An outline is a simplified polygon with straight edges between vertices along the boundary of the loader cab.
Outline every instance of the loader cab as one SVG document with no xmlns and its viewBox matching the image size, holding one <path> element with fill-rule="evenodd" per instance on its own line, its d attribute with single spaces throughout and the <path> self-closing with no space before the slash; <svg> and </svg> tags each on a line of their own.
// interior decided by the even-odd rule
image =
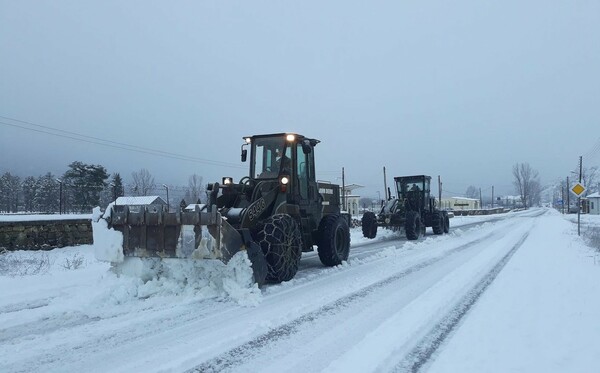
<svg viewBox="0 0 600 373">
<path fill-rule="evenodd" d="M 288 202 L 299 204 L 310 200 L 314 202 L 318 199 L 318 187 L 316 181 L 313 148 L 320 142 L 297 134 L 281 133 L 279 134 L 261 135 L 245 137 L 245 141 L 250 147 L 250 164 L 249 177 L 257 181 L 279 180 L 280 183 L 287 182 L 285 189 L 288 196 Z M 243 150 L 242 159 L 246 157 Z"/>
<path fill-rule="evenodd" d="M 415 175 L 417 176 L 397 177 L 395 179 L 398 197 L 401 201 L 404 201 L 404 205 L 407 211 L 420 211 L 424 208 L 426 203 L 429 199 L 431 177 L 423 175 Z"/>
<path fill-rule="evenodd" d="M 283 136 L 271 137 L 264 137 L 255 137 L 251 142 L 251 153 L 250 176 L 253 179 L 275 179 L 282 173 L 289 173 L 291 166 L 293 148 Z"/>
</svg>

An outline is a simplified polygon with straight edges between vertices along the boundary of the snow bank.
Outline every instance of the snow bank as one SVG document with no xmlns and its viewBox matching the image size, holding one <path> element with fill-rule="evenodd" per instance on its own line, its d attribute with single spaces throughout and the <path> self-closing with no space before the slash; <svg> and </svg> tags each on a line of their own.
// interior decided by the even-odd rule
<svg viewBox="0 0 600 373">
<path fill-rule="evenodd" d="M 104 293 L 99 295 L 99 303 L 122 304 L 133 300 L 159 296 L 181 295 L 205 298 L 227 298 L 243 305 L 257 305 L 260 301 L 261 293 L 253 278 L 251 264 L 245 251 L 239 252 L 226 264 L 218 260 L 164 258 L 142 258 L 124 257 L 122 248 L 123 234 L 109 227 L 106 220 L 110 211 L 110 205 L 103 216 L 99 207 L 94 209 L 92 217 L 95 256 L 97 260 L 113 263 L 111 275 L 116 276 L 117 280 L 108 278 L 104 279 L 114 283 Z"/>
<path fill-rule="evenodd" d="M 123 238 L 122 233 L 108 228 L 108 224 L 104 217 L 106 217 L 110 210 L 110 205 L 103 217 L 99 207 L 93 208 L 92 221 L 93 239 L 95 256 L 97 260 L 115 263 L 119 263 L 123 262 L 124 258 L 122 246 Z"/>
</svg>

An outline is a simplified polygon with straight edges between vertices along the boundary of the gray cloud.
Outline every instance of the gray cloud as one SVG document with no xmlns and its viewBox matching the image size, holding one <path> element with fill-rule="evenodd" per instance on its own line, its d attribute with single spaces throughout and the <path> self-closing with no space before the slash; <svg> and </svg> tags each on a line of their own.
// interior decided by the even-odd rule
<svg viewBox="0 0 600 373">
<path fill-rule="evenodd" d="M 569 2 L 528 1 L 478 2 L 280 2 L 98 2 L 58 1 L 50 2 L 1 2 L 0 12 L 0 115 L 90 136 L 237 165 L 242 135 L 291 131 L 323 140 L 317 149 L 319 178 L 338 182 L 344 166 L 348 182 L 366 185 L 360 193 L 374 196 L 383 189 L 382 167 L 386 165 L 389 176 L 417 173 L 442 176 L 448 194 L 463 193 L 468 185 L 486 188 L 495 185 L 497 194 L 513 193 L 511 167 L 515 162 L 528 162 L 540 172 L 543 184 L 564 176 L 577 164 L 577 157 L 596 142 L 600 115 L 600 3 L 591 1 Z M 0 171 L 15 170 L 27 175 L 49 171 L 63 172 L 72 160 L 103 165 L 127 178 L 132 172 L 146 167 L 161 183 L 185 184 L 190 173 L 201 174 L 207 182 L 225 175 L 243 176 L 243 169 L 159 157 L 57 137 L 0 124 Z"/>
</svg>

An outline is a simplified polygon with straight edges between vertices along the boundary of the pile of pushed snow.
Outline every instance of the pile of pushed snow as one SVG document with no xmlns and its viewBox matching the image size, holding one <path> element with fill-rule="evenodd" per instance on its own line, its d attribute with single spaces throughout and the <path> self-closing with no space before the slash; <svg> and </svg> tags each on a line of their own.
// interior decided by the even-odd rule
<svg viewBox="0 0 600 373">
<path fill-rule="evenodd" d="M 127 257 L 122 263 L 114 264 L 110 272 L 117 278 L 101 297 L 103 302 L 114 304 L 121 304 L 140 299 L 164 296 L 179 296 L 192 297 L 196 299 L 217 298 L 233 300 L 241 305 L 252 306 L 261 302 L 261 292 L 254 280 L 250 262 L 245 251 L 240 251 L 226 264 L 218 260 L 212 260 L 141 258 L 133 258 Z"/>
<path fill-rule="evenodd" d="M 181 295 L 197 298 L 225 298 L 233 300 L 242 305 L 255 305 L 259 303 L 261 296 L 261 292 L 254 280 L 250 261 L 245 251 L 239 252 L 226 264 L 218 260 L 203 259 L 151 258 L 124 257 L 122 248 L 123 236 L 121 232 L 109 228 L 105 219 L 110 212 L 110 205 L 103 216 L 99 208 L 94 209 L 92 219 L 95 257 L 98 260 L 112 263 L 111 273 L 118 278 L 101 298 L 105 301 L 115 304 L 121 304 L 137 299 L 145 299 L 151 297 Z"/>
<path fill-rule="evenodd" d="M 110 206 L 109 206 L 103 216 L 99 207 L 93 208 L 92 221 L 92 225 L 94 249 L 95 256 L 97 260 L 115 263 L 123 262 L 124 258 L 122 247 L 123 239 L 122 233 L 110 228 L 109 230 L 107 221 L 105 219 L 110 212 Z"/>
</svg>

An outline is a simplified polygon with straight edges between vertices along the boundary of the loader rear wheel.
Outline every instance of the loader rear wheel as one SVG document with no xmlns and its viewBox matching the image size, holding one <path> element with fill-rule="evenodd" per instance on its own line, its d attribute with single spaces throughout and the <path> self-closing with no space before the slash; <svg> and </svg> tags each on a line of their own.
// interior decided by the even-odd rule
<svg viewBox="0 0 600 373">
<path fill-rule="evenodd" d="M 420 217 L 418 213 L 414 211 L 407 211 L 406 216 L 405 226 L 406 238 L 409 240 L 417 240 L 419 237 L 422 230 Z"/>
<path fill-rule="evenodd" d="M 284 214 L 276 214 L 266 219 L 265 223 L 256 235 L 256 241 L 261 247 L 267 263 L 267 272 L 266 281 L 272 283 L 278 283 L 291 280 L 297 272 L 298 266 L 302 251 L 302 243 L 300 230 L 296 222 L 290 215 Z"/>
<path fill-rule="evenodd" d="M 318 244 L 318 255 L 323 265 L 330 266 L 335 266 L 340 264 L 348 259 L 350 247 L 350 231 L 347 221 L 342 217 L 338 215 L 327 215 L 321 220 L 318 231 L 319 235 Z"/>
<path fill-rule="evenodd" d="M 363 236 L 366 238 L 372 239 L 376 237 L 377 231 L 377 218 L 373 212 L 365 212 L 362 217 L 361 221 Z"/>
</svg>

